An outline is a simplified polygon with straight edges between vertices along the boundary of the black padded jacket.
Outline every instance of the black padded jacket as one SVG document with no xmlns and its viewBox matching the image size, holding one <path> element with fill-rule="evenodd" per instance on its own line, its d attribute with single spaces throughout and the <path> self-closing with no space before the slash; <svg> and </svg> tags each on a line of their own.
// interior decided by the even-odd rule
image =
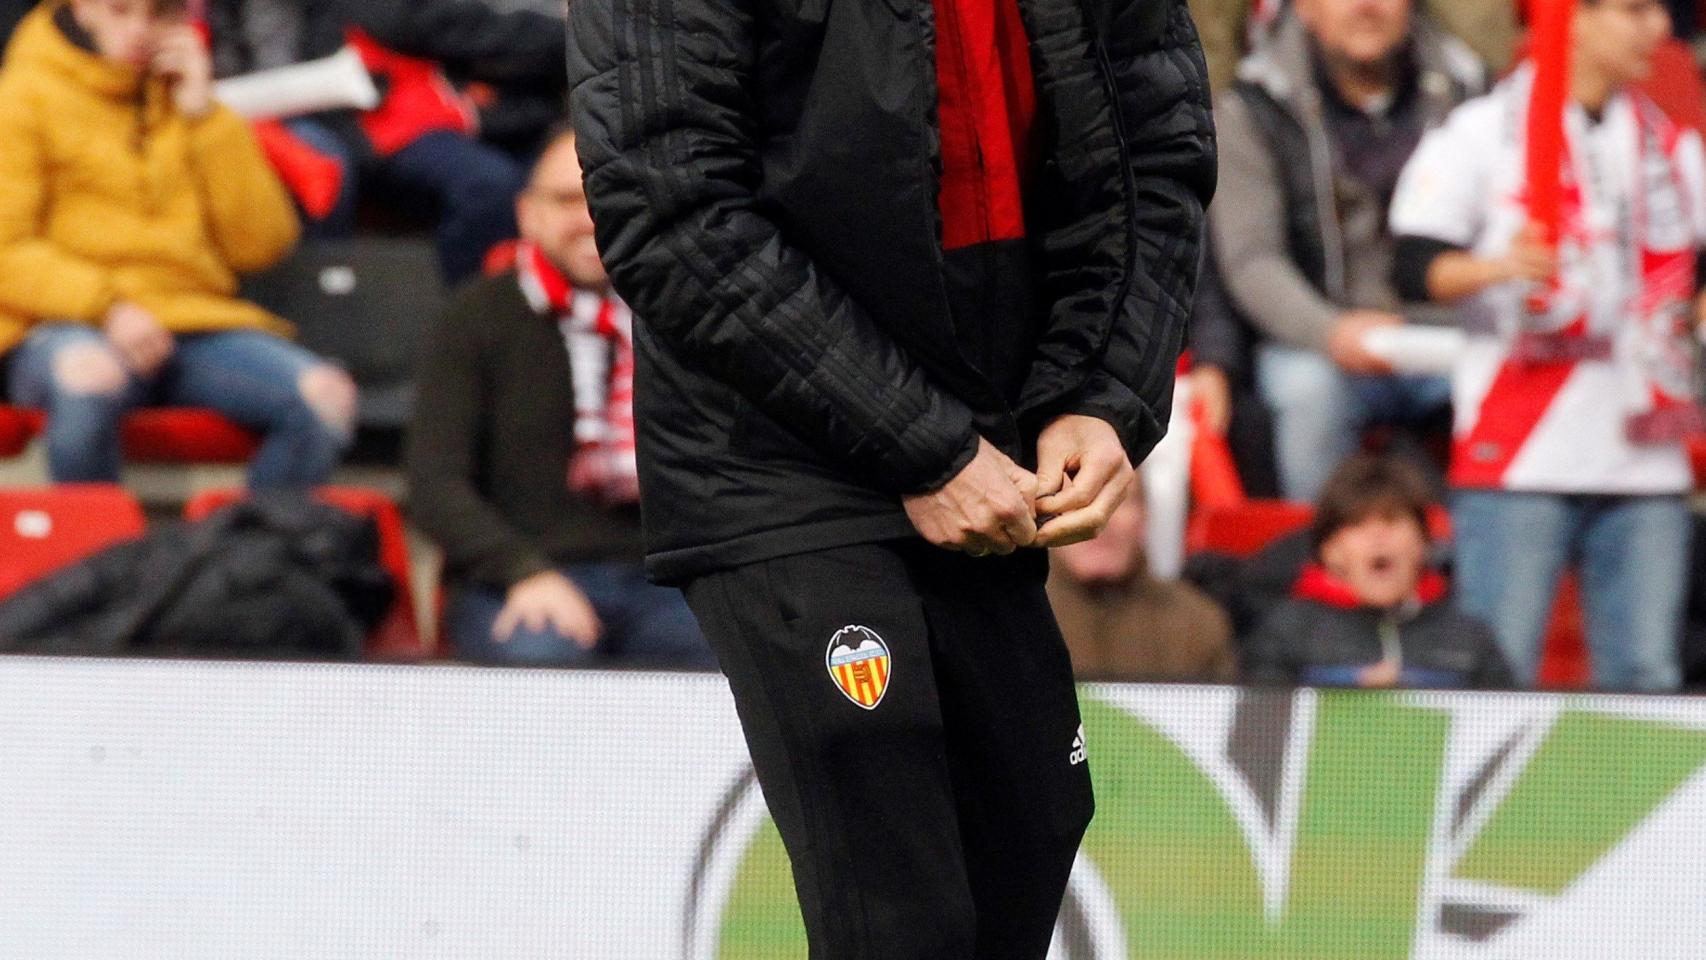
<svg viewBox="0 0 1706 960">
<path fill-rule="evenodd" d="M 1040 162 L 1026 197 L 1036 319 L 991 331 L 1031 358 L 1021 383 L 1008 391 L 980 372 L 956 340 L 936 199 L 940 157 L 931 0 L 574 0 L 568 25 L 571 107 L 600 244 L 618 291 L 635 308 L 640 466 L 649 572 L 662 581 L 808 550 L 914 535 L 900 498 L 942 486 L 973 458 L 979 434 L 1024 463 L 1045 420 L 1072 411 L 1111 421 L 1137 463 L 1161 436 L 1194 285 L 1203 212 L 1215 186 L 1215 150 L 1205 66 L 1184 0 L 1020 0 L 1035 75 Z"/>
</svg>

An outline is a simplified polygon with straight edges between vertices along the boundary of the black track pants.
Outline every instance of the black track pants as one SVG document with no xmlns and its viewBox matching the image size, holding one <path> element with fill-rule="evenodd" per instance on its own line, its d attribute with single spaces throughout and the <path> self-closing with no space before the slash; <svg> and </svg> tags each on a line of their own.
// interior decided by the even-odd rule
<svg viewBox="0 0 1706 960">
<path fill-rule="evenodd" d="M 918 542 L 862 545 L 776 559 L 700 577 L 685 592 L 730 682 L 761 787 L 789 853 L 814 960 L 1041 960 L 1045 955 L 1077 848 L 1094 807 L 1069 659 L 1043 590 L 1046 563 L 1038 553 L 975 560 Z"/>
</svg>

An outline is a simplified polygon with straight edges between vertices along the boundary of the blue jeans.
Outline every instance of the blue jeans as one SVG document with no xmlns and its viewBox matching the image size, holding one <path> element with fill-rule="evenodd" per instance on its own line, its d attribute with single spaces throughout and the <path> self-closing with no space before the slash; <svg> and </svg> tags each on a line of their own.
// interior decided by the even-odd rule
<svg viewBox="0 0 1706 960">
<path fill-rule="evenodd" d="M 603 626 L 603 637 L 592 651 L 553 630 L 533 631 L 522 625 L 504 643 L 495 640 L 491 631 L 506 601 L 504 590 L 469 585 L 455 592 L 447 618 L 447 628 L 459 659 L 474 662 L 526 666 L 568 666 L 599 662 L 658 667 L 715 668 L 715 659 L 680 591 L 648 583 L 640 567 L 629 564 L 585 564 L 567 566 L 558 571 L 575 583 L 589 599 Z"/>
<path fill-rule="evenodd" d="M 249 483 L 254 488 L 312 486 L 326 482 L 351 440 L 348 429 L 328 424 L 308 405 L 299 386 L 303 373 L 326 362 L 306 350 L 277 337 L 252 330 L 178 336 L 175 351 L 158 372 L 146 380 L 128 374 L 121 388 L 107 392 L 67 387 L 57 362 L 64 351 L 83 345 L 111 351 L 101 331 L 79 324 L 44 324 L 36 327 L 13 354 L 9 380 L 12 403 L 47 411 L 45 438 L 50 471 L 54 482 L 119 482 L 121 469 L 120 422 L 125 412 L 144 405 L 174 405 L 210 408 L 266 437 L 250 468 Z"/>
<path fill-rule="evenodd" d="M 366 173 L 406 193 L 432 198 L 438 205 L 436 245 L 445 282 L 454 285 L 479 273 L 488 252 L 499 243 L 518 237 L 514 202 L 527 185 L 527 168 L 507 152 L 454 131 L 433 131 L 391 155 L 376 160 Z M 355 231 L 357 161 L 349 148 L 333 131 L 312 121 L 296 121 L 290 128 L 300 139 L 343 164 L 346 175 L 338 204 L 326 219 L 308 224 L 308 236 L 321 239 L 345 239 Z"/>
<path fill-rule="evenodd" d="M 526 185 L 527 173 L 521 164 L 504 151 L 458 133 L 439 131 L 425 135 L 380 163 L 379 175 L 404 188 L 436 195 L 440 205 L 436 244 L 444 277 L 452 285 L 478 274 L 491 247 L 517 236 L 515 201 Z"/>
<path fill-rule="evenodd" d="M 1437 376 L 1364 376 L 1345 373 L 1324 353 L 1276 343 L 1261 344 L 1256 359 L 1257 388 L 1275 419 L 1276 456 L 1283 496 L 1293 500 L 1314 502 L 1330 476 L 1343 460 L 1359 448 L 1363 429 L 1373 424 L 1413 424 L 1448 409 L 1452 397 L 1448 378 Z"/>
<path fill-rule="evenodd" d="M 1560 575 L 1573 563 L 1579 566 L 1586 631 L 1596 687 L 1610 690 L 1671 691 L 1680 685 L 1678 650 L 1686 599 L 1691 527 L 1687 502 L 1681 497 L 1563 495 L 1459 490 L 1453 497 L 1457 600 L 1460 608 L 1490 624 L 1518 682 L 1533 685 Z"/>
</svg>

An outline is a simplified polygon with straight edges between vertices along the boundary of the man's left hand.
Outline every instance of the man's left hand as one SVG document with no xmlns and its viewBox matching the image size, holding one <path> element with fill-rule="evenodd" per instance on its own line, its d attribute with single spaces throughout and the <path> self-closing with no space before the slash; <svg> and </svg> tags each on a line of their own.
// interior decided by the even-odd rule
<svg viewBox="0 0 1706 960">
<path fill-rule="evenodd" d="M 1065 415 L 1054 420 L 1041 432 L 1038 442 L 1038 517 L 1048 519 L 1041 523 L 1033 547 L 1053 548 L 1092 539 L 1101 533 L 1127 493 L 1136 473 L 1114 428 L 1107 421 L 1088 415 Z"/>
</svg>

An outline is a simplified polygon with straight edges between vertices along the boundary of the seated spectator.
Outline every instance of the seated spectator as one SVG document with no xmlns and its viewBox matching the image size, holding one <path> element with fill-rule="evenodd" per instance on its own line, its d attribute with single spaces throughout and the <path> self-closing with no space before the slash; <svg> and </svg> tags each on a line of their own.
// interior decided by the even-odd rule
<svg viewBox="0 0 1706 960">
<path fill-rule="evenodd" d="M 1699 425 L 1694 336 L 1703 314 L 1695 258 L 1706 237 L 1706 171 L 1699 134 L 1678 127 L 1635 86 L 1647 79 L 1669 26 L 1659 0 L 1579 0 L 1574 9 L 1570 98 L 1563 119 L 1567 149 L 1560 153 L 1561 213 L 1555 245 L 1525 207 L 1527 157 L 1522 145 L 1535 71 L 1526 66 L 1429 135 L 1404 174 L 1393 209 L 1393 228 L 1401 237 L 1397 281 L 1408 293 L 1458 305 L 1468 344 L 1454 370 L 1456 441 L 1451 469 L 1460 603 L 1492 625 L 1520 683 L 1534 683 L 1558 582 L 1567 565 L 1578 564 L 1595 685 L 1605 689 L 1675 690 L 1690 541 L 1688 496 L 1693 482 L 1684 438 Z"/>
<path fill-rule="evenodd" d="M 1221 191 L 1209 213 L 1217 267 L 1233 304 L 1265 339 L 1256 347 L 1255 376 L 1259 391 L 1274 415 L 1281 490 L 1290 499 L 1313 500 L 1331 467 L 1357 448 L 1364 428 L 1374 423 L 1426 422 L 1446 410 L 1450 387 L 1442 377 L 1399 376 L 1362 344 L 1368 330 L 1426 318 L 1425 312 L 1402 302 L 1390 282 L 1393 241 L 1386 228 L 1387 207 L 1402 165 L 1428 128 L 1442 121 L 1452 108 L 1482 88 L 1484 71 L 1472 53 L 1424 19 L 1412 18 L 1409 0 L 1300 0 L 1268 45 L 1243 63 L 1238 84 L 1216 104 L 1221 154 Z"/>
<path fill-rule="evenodd" d="M 1426 481 L 1413 467 L 1393 458 L 1359 455 L 1346 462 L 1326 484 L 1311 532 L 1313 560 L 1294 586 L 1293 597 L 1272 613 L 1253 637 L 1246 656 L 1246 677 L 1254 682 L 1361 687 L 1497 688 L 1510 686 L 1511 676 L 1487 626 L 1451 606 L 1443 576 L 1428 567 L 1429 540 L 1427 518 L 1430 501 Z"/>
<path fill-rule="evenodd" d="M 1228 616 L 1198 590 L 1184 583 L 1159 581 L 1150 575 L 1145 554 L 1145 511 L 1142 496 L 1128 496 L 1099 538 L 1054 550 L 1048 593 L 1072 658 L 1075 675 L 1084 680 L 1180 680 L 1230 683 L 1237 678 Z"/>
<path fill-rule="evenodd" d="M 1211 84 L 1216 94 L 1231 88 L 1239 60 L 1255 46 L 1259 48 L 1278 27 L 1285 15 L 1287 0 L 1190 0 L 1189 8 L 1197 24 L 1210 73 Z M 1426 0 L 1426 12 L 1474 51 L 1494 74 L 1502 73 L 1514 58 L 1519 39 L 1518 0 Z M 1679 5 L 1693 0 L 1672 0 Z"/>
<path fill-rule="evenodd" d="M 563 19 L 531 11 L 497 12 L 478 0 L 213 0 L 209 10 L 222 75 L 279 67 L 329 56 L 353 41 L 383 93 L 382 103 L 368 113 L 330 113 L 292 122 L 292 132 L 343 167 L 344 196 L 330 213 L 308 225 L 313 237 L 343 237 L 353 232 L 356 199 L 366 189 L 399 201 L 436 204 L 438 251 L 445 280 L 454 284 L 476 275 L 489 249 L 516 236 L 515 199 L 526 183 L 526 165 L 496 142 L 532 157 L 545 132 L 563 116 L 565 44 Z M 453 85 L 446 73 L 479 86 L 474 92 Z"/>
<path fill-rule="evenodd" d="M 547 149 L 517 207 L 524 236 L 516 271 L 469 286 L 439 321 L 426 346 L 407 461 L 415 519 L 444 549 L 451 600 L 447 620 L 451 639 L 463 659 L 510 664 L 574 664 L 600 658 L 661 665 L 710 666 L 712 655 L 678 590 L 650 585 L 643 576 L 633 440 L 631 322 L 626 306 L 612 295 L 594 241 L 573 136 L 564 134 Z"/>
<path fill-rule="evenodd" d="M 47 410 L 46 446 L 52 476 L 57 482 L 117 482 L 120 471 L 119 422 L 126 410 L 153 402 L 211 408 L 267 436 L 249 476 L 255 487 L 314 485 L 327 479 L 350 440 L 356 392 L 347 374 L 284 339 L 291 329 L 284 321 L 236 297 L 238 272 L 266 268 L 290 251 L 299 230 L 290 200 L 261 155 L 246 123 L 212 100 L 209 56 L 177 0 L 54 0 L 28 15 L 14 38 L 0 76 L 0 339 L 13 403 Z"/>
</svg>

